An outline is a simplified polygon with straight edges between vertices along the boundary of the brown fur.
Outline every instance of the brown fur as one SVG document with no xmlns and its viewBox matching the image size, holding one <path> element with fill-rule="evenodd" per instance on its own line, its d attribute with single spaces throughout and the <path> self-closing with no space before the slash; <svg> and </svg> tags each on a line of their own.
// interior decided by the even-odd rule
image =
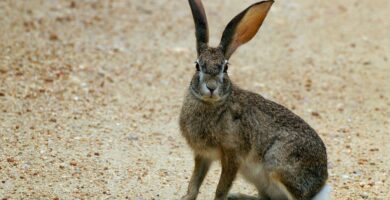
<svg viewBox="0 0 390 200">
<path fill-rule="evenodd" d="M 195 167 L 190 182 L 187 193 L 182 199 L 196 199 L 199 189 L 212 161 L 220 160 L 222 168 L 221 176 L 216 190 L 215 199 L 227 199 L 229 190 L 238 172 L 242 172 L 250 182 L 254 183 L 259 192 L 259 198 L 266 199 L 310 199 L 322 188 L 327 178 L 327 157 L 325 145 L 317 134 L 306 122 L 286 108 L 257 94 L 243 90 L 231 83 L 227 73 L 222 71 L 227 67 L 223 64 L 226 57 L 226 48 L 230 45 L 221 45 L 215 49 L 205 46 L 199 50 L 198 62 L 200 69 L 194 75 L 184 101 L 180 116 L 180 129 L 188 144 L 194 150 L 195 160 Z M 231 195 L 228 199 L 254 199 L 256 198 L 243 195 Z M 208 88 L 212 81 L 217 89 L 213 94 L 204 89 Z M 236 19 L 236 24 L 241 21 Z M 229 35 L 234 38 L 234 33 Z"/>
</svg>

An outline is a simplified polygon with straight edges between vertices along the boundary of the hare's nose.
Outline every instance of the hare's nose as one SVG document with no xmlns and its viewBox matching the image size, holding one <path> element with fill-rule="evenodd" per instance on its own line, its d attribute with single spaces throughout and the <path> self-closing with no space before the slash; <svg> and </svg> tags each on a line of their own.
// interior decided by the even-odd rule
<svg viewBox="0 0 390 200">
<path fill-rule="evenodd" d="M 212 95 L 214 93 L 212 92 L 216 89 L 207 85 L 206 86 Z"/>
<path fill-rule="evenodd" d="M 217 84 L 216 81 L 209 81 L 206 85 L 206 86 L 210 92 L 212 94 L 215 90 L 217 88 Z"/>
</svg>

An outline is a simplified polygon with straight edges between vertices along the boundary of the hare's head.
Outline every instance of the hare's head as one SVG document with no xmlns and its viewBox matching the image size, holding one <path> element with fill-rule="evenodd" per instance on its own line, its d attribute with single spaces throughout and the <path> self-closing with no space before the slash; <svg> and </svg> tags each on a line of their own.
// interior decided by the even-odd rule
<svg viewBox="0 0 390 200">
<path fill-rule="evenodd" d="M 227 73 L 228 67 L 228 60 L 235 50 L 241 45 L 247 42 L 253 38 L 259 29 L 273 3 L 273 0 L 263 1 L 252 5 L 232 19 L 224 30 L 221 41 L 218 47 L 209 47 L 208 42 L 209 38 L 208 33 L 208 25 L 205 11 L 203 6 L 201 0 L 189 0 L 190 5 L 195 23 L 197 51 L 198 57 L 195 63 L 196 67 L 196 71 L 192 79 L 190 88 L 193 95 L 202 101 L 213 102 L 222 100 L 230 94 L 231 90 L 231 83 Z"/>
</svg>

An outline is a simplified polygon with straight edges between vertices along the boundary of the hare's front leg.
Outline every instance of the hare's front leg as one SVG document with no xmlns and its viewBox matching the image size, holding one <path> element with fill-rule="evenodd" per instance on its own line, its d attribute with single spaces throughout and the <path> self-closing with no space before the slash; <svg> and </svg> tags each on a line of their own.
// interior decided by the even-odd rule
<svg viewBox="0 0 390 200">
<path fill-rule="evenodd" d="M 188 188 L 187 194 L 180 199 L 185 200 L 195 200 L 198 194 L 199 190 L 200 187 L 209 169 L 211 162 L 211 160 L 203 157 L 199 155 L 195 155 L 195 165 L 194 169 Z"/>
<path fill-rule="evenodd" d="M 215 200 L 225 200 L 227 199 L 227 195 L 229 191 L 236 176 L 237 172 L 239 168 L 239 164 L 236 157 L 234 152 L 224 151 L 222 156 L 221 159 L 222 171 L 220 179 L 218 184 L 217 189 L 215 196 Z"/>
</svg>

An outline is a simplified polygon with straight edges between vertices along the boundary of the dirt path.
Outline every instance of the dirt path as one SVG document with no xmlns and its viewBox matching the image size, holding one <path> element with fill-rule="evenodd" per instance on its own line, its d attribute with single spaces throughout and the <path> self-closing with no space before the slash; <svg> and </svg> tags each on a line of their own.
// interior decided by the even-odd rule
<svg viewBox="0 0 390 200">
<path fill-rule="evenodd" d="M 42 1 L 36 0 L 24 1 L 0 0 L 0 198 L 23 199 L 125 199 L 148 200 L 153 199 L 179 199 L 185 192 L 193 164 L 191 152 L 179 132 L 177 121 L 182 99 L 194 69 L 195 49 L 192 18 L 186 1 L 128 1 L 124 0 L 106 1 Z M 386 156 L 390 149 L 390 11 L 390 0 L 373 0 L 369 1 L 349 0 L 340 1 L 278 0 L 257 37 L 238 51 L 231 59 L 230 75 L 232 80 L 242 87 L 259 93 L 286 106 L 309 122 L 319 133 L 327 145 L 330 169 L 329 183 L 334 187 L 333 199 L 390 199 L 390 157 Z M 233 16 L 255 1 L 238 1 L 204 0 L 211 29 L 211 43 L 217 44 L 223 28 Z M 221 167 L 215 163 L 201 190 L 200 199 L 212 199 Z M 254 194 L 255 189 L 239 178 L 234 184 L 233 191 Z"/>
</svg>

